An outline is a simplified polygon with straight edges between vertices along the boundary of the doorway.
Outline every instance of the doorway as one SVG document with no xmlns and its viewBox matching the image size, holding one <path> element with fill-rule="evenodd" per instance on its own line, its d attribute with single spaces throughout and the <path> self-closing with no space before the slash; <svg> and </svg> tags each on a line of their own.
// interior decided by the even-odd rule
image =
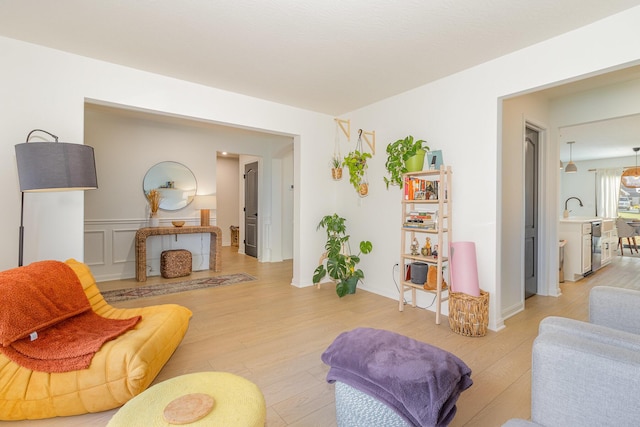
<svg viewBox="0 0 640 427">
<path fill-rule="evenodd" d="M 538 280 L 537 276 L 538 260 L 538 197 L 539 193 L 538 178 L 539 153 L 540 131 L 529 124 L 526 124 L 525 131 L 525 140 L 524 161 L 525 167 L 524 190 L 524 270 L 524 285 L 525 299 L 537 294 L 538 290 Z"/>
<path fill-rule="evenodd" d="M 258 256 L 257 250 L 258 240 L 257 224 L 258 214 L 258 161 L 249 163 L 244 166 L 244 176 L 245 198 L 244 202 L 245 232 L 245 254 L 257 258 Z"/>
<path fill-rule="evenodd" d="M 180 139 L 183 149 L 180 160 L 191 169 L 196 176 L 199 194 L 216 194 L 217 206 L 211 219 L 213 224 L 221 228 L 224 237 L 222 244 L 231 245 L 230 226 L 241 226 L 240 245 L 245 238 L 244 213 L 243 179 L 244 165 L 239 165 L 239 154 L 230 154 L 232 160 L 222 169 L 218 161 L 214 167 L 211 160 L 228 147 L 235 147 L 252 161 L 282 152 L 281 157 L 271 157 L 271 163 L 276 158 L 276 170 L 270 162 L 267 168 L 260 166 L 261 193 L 272 195 L 263 208 L 267 216 L 274 205 L 281 211 L 286 208 L 290 218 L 295 214 L 292 198 L 282 201 L 283 190 L 273 191 L 272 173 L 282 174 L 285 167 L 283 182 L 290 183 L 293 193 L 294 171 L 293 138 L 289 135 L 269 133 L 183 117 L 168 116 L 161 112 L 136 111 L 121 105 L 98 104 L 87 102 L 84 109 L 86 143 L 112 155 L 96 158 L 97 166 L 110 183 L 84 196 L 84 259 L 90 262 L 94 276 L 99 281 L 135 277 L 135 261 L 132 257 L 132 248 L 135 231 L 148 223 L 144 210 L 147 205 L 142 188 L 134 184 L 142 178 L 139 173 L 147 170 L 154 162 L 146 166 L 144 154 L 152 150 L 158 160 L 175 158 L 175 141 Z M 285 223 L 290 228 L 284 234 L 279 223 L 273 232 L 278 234 L 278 239 L 272 239 L 269 251 L 258 250 L 257 245 L 267 241 L 258 235 L 259 226 L 255 224 L 254 254 L 261 257 L 261 261 L 272 262 L 274 258 L 264 258 L 265 252 L 281 254 L 282 247 L 292 248 L 295 222 L 290 221 Z M 183 209 L 164 216 L 161 221 L 169 224 L 173 220 L 185 220 L 188 225 L 200 224 L 200 214 L 190 205 Z M 205 259 L 208 254 L 208 245 L 202 246 L 195 235 L 185 248 Z M 159 255 L 153 257 L 158 263 L 161 250 L 173 248 L 168 240 L 159 239 L 151 250 Z M 288 259 L 294 258 L 293 251 L 288 249 Z M 114 203 L 114 200 L 126 200 L 128 203 Z M 129 137 L 135 134 L 135 144 Z M 197 261 L 196 269 L 202 265 Z"/>
</svg>

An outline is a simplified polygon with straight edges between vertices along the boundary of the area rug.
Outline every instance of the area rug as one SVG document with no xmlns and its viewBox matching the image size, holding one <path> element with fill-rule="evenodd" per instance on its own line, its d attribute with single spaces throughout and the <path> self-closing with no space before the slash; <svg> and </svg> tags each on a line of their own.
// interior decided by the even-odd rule
<svg viewBox="0 0 640 427">
<path fill-rule="evenodd" d="M 117 290 L 112 290 L 101 292 L 106 301 L 110 303 L 123 301 L 140 298 L 170 294 L 200 289 L 230 285 L 256 280 L 256 278 L 246 273 L 237 273 L 192 280 L 182 282 L 157 284 Z"/>
</svg>

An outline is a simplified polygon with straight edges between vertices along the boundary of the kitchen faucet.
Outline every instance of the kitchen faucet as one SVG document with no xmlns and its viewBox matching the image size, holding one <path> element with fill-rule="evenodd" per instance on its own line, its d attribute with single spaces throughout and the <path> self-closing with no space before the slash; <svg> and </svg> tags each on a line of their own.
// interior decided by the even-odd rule
<svg viewBox="0 0 640 427">
<path fill-rule="evenodd" d="M 565 210 L 567 210 L 567 205 L 569 200 L 574 199 L 578 200 L 580 208 L 581 207 L 583 207 L 583 204 L 581 200 L 577 197 L 569 197 L 565 202 Z"/>
<path fill-rule="evenodd" d="M 565 202 L 565 208 L 563 213 L 563 217 L 566 218 L 569 216 L 568 206 L 568 201 L 572 199 L 576 199 L 579 203 L 580 207 L 582 207 L 584 206 L 581 200 L 577 197 L 569 197 Z"/>
</svg>

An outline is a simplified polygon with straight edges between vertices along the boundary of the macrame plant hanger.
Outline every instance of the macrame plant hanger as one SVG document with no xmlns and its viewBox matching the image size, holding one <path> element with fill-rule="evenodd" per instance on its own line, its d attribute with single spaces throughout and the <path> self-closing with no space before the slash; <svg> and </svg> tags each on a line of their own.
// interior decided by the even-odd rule
<svg viewBox="0 0 640 427">
<path fill-rule="evenodd" d="M 335 119 L 336 123 L 335 131 L 334 150 L 332 160 L 332 170 L 332 178 L 337 181 L 342 179 L 342 157 L 340 147 L 340 132 L 342 126 L 339 119 Z"/>
<path fill-rule="evenodd" d="M 366 163 L 366 159 L 362 160 L 365 162 L 363 171 L 358 187 L 358 193 L 360 197 L 366 197 L 368 194 L 368 176 L 367 172 L 368 166 Z M 364 153 L 362 143 L 362 138 L 363 130 L 359 128 L 358 135 L 358 139 L 356 145 L 356 152 Z"/>
</svg>

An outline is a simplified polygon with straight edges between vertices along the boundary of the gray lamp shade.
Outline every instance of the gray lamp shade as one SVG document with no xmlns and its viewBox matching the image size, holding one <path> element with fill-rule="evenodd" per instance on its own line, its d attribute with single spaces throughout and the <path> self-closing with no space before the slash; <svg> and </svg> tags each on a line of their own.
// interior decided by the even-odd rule
<svg viewBox="0 0 640 427">
<path fill-rule="evenodd" d="M 61 191 L 97 189 L 97 180 L 93 147 L 79 144 L 52 142 L 32 142 L 19 144 L 15 146 L 20 188 L 21 192 Z"/>
</svg>

